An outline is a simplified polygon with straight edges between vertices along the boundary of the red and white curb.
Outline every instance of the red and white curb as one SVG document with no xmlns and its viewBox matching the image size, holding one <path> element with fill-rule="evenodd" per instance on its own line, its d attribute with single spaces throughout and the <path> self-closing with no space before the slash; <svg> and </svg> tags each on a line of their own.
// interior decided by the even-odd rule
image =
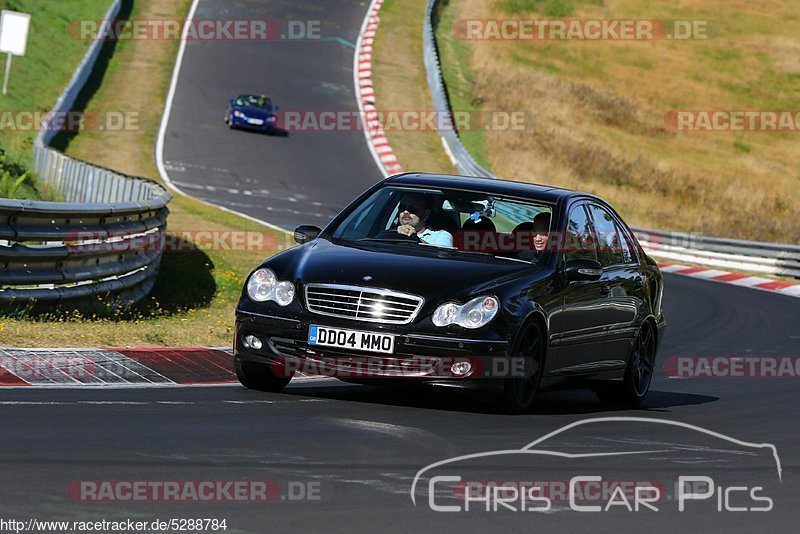
<svg viewBox="0 0 800 534">
<path fill-rule="evenodd" d="M 156 387 L 230 385 L 239 384 L 233 369 L 232 349 L 196 348 L 170 349 L 165 348 L 131 349 L 46 349 L 0 348 L 0 387 L 90 388 L 95 387 Z M 318 385 L 325 377 L 298 374 L 291 383 L 313 382 Z"/>
<path fill-rule="evenodd" d="M 380 120 L 375 100 L 375 91 L 372 76 L 373 45 L 380 22 L 379 13 L 384 0 L 373 0 L 368 10 L 362 25 L 356 45 L 354 64 L 355 87 L 358 105 L 363 124 L 363 128 L 369 149 L 382 172 L 387 176 L 404 171 L 392 149 Z"/>
<path fill-rule="evenodd" d="M 0 386 L 77 387 L 209 385 L 236 383 L 236 378 L 232 368 L 232 357 L 229 351 L 201 348 L 180 349 L 0 349 Z"/>
<path fill-rule="evenodd" d="M 777 293 L 794 297 L 800 297 L 800 283 L 773 280 L 751 275 L 701 267 L 692 267 L 678 264 L 658 263 L 662 272 L 675 274 L 733 285 Z"/>
</svg>

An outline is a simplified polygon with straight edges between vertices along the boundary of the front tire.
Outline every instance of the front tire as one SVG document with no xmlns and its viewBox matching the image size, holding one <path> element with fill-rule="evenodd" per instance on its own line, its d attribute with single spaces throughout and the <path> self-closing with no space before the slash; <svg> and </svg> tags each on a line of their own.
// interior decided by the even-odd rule
<svg viewBox="0 0 800 534">
<path fill-rule="evenodd" d="M 544 335 L 540 326 L 536 323 L 531 323 L 522 331 L 511 359 L 511 368 L 512 376 L 505 379 L 504 390 L 499 400 L 501 409 L 507 413 L 516 414 L 526 413 L 531 409 L 541 381 L 544 359 Z"/>
<path fill-rule="evenodd" d="M 276 375 L 270 365 L 251 362 L 246 362 L 237 358 L 233 361 L 237 378 L 242 385 L 247 388 L 265 392 L 279 392 L 283 390 L 290 381 L 292 376 L 285 377 Z"/>
<path fill-rule="evenodd" d="M 600 400 L 604 402 L 637 406 L 644 400 L 648 393 L 651 384 L 655 366 L 656 350 L 656 342 L 654 328 L 650 322 L 646 321 L 642 326 L 634 341 L 631 354 L 628 361 L 623 381 L 606 384 L 597 388 L 596 392 Z"/>
</svg>

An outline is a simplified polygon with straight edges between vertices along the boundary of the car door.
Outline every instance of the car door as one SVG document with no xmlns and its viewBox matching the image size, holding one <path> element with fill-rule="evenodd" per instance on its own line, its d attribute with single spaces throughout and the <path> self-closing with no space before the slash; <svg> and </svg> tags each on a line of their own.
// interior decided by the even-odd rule
<svg viewBox="0 0 800 534">
<path fill-rule="evenodd" d="M 564 374 L 586 372 L 586 365 L 593 361 L 592 355 L 603 348 L 607 326 L 605 316 L 605 295 L 601 294 L 601 281 L 575 281 L 567 283 L 562 292 L 562 298 L 557 320 L 558 332 L 551 337 L 552 357 L 548 359 L 546 371 L 551 374 Z M 570 207 L 562 248 L 562 266 L 570 259 L 588 259 L 598 261 L 594 233 L 588 213 L 582 201 Z"/>
<path fill-rule="evenodd" d="M 606 330 L 605 350 L 597 355 L 603 365 L 610 366 L 614 364 L 624 365 L 630 351 L 630 342 L 636 332 L 636 322 L 641 301 L 639 296 L 642 285 L 638 262 L 630 244 L 621 232 L 620 225 L 610 211 L 596 203 L 591 203 L 587 205 L 596 237 L 598 260 L 603 267 L 600 290 L 604 300 L 605 310 L 604 319 Z"/>
</svg>

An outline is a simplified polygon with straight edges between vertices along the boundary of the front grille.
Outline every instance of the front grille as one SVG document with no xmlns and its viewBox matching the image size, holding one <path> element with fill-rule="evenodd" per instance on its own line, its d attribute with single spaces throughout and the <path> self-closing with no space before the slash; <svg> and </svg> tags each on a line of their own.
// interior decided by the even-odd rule
<svg viewBox="0 0 800 534">
<path fill-rule="evenodd" d="M 306 302 L 307 308 L 314 313 L 336 317 L 371 322 L 393 324 L 407 324 L 413 321 L 423 305 L 424 299 L 413 295 L 380 289 L 328 284 L 310 284 L 305 287 Z"/>
<path fill-rule="evenodd" d="M 270 338 L 270 346 L 274 353 L 281 356 L 299 356 L 301 353 L 300 348 L 297 341 L 289 339 L 276 338 Z"/>
</svg>

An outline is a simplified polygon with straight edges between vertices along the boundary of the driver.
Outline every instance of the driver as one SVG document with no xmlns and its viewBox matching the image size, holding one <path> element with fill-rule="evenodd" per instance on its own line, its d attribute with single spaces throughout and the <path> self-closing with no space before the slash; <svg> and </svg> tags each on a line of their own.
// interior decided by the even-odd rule
<svg viewBox="0 0 800 534">
<path fill-rule="evenodd" d="M 408 236 L 416 235 L 422 243 L 444 247 L 453 247 L 453 236 L 445 230 L 433 230 L 428 227 L 428 222 L 433 206 L 432 199 L 426 195 L 411 193 L 403 197 L 398 208 L 398 215 L 399 225 L 397 229 L 398 233 Z"/>
</svg>

